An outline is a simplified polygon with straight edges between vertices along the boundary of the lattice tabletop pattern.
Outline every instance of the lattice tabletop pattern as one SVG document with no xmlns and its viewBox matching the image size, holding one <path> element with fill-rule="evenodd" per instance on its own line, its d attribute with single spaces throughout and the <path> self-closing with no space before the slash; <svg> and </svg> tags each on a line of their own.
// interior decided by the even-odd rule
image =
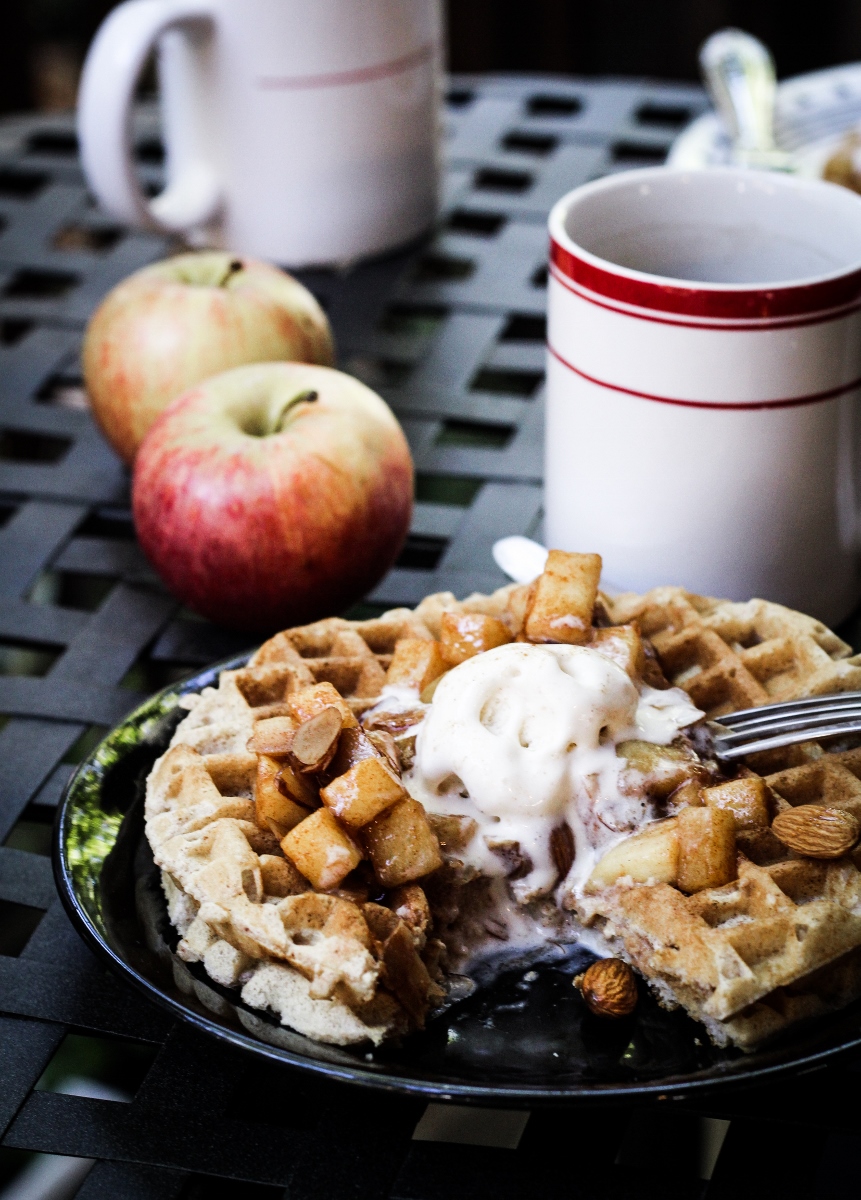
<svg viewBox="0 0 861 1200">
<path fill-rule="evenodd" d="M 357 1092 L 257 1063 L 173 1022 L 107 973 L 73 933 L 56 896 L 47 855 L 54 809 L 70 772 L 104 731 L 156 687 L 242 648 L 245 640 L 184 614 L 155 578 L 135 543 L 128 505 L 128 476 L 90 422 L 77 354 L 82 328 L 96 301 L 120 278 L 171 249 L 163 238 L 120 229 L 94 207 L 82 180 L 71 118 L 20 118 L 0 124 L 0 841 L 0 1187 L 26 1162 L 18 1194 L 159 1200 L 187 1197 L 389 1200 L 550 1195 L 593 1197 L 855 1196 L 857 1190 L 856 1071 L 850 1064 L 765 1091 L 639 1108 L 491 1114 Z M 375 607 L 413 602 L 431 590 L 488 590 L 501 583 L 489 550 L 501 534 L 536 532 L 540 525 L 546 214 L 552 202 L 571 187 L 611 171 L 661 162 L 676 131 L 705 107 L 701 92 L 686 86 L 533 78 L 455 79 L 448 98 L 448 165 L 444 214 L 437 235 L 419 248 L 345 271 L 309 271 L 302 276 L 328 310 L 340 348 L 340 364 L 382 392 L 405 425 L 418 470 L 416 517 L 400 561 L 367 601 Z M 160 186 L 162 151 L 155 114 L 142 110 L 135 123 L 140 172 L 152 192 Z M 45 1190 L 52 1171 L 65 1177 L 65 1192 Z M 31 1151 L 80 1159 L 78 1167 L 57 1157 L 27 1159 Z"/>
</svg>

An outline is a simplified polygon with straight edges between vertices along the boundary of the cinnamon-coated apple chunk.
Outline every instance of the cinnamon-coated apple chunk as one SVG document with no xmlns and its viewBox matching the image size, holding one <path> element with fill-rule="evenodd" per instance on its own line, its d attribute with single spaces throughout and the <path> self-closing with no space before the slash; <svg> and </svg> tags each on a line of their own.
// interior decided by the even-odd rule
<svg viewBox="0 0 861 1200">
<path fill-rule="evenodd" d="M 257 721 L 247 747 L 251 752 L 277 757 L 287 757 L 297 725 L 291 716 L 276 716 Z"/>
<path fill-rule="evenodd" d="M 448 669 L 442 655 L 439 643 L 433 640 L 417 638 L 403 638 L 396 641 L 393 657 L 386 676 L 386 684 L 416 689 L 420 693 Z"/>
<path fill-rule="evenodd" d="M 349 706 L 334 686 L 328 682 L 322 682 L 289 694 L 287 700 L 290 712 L 295 721 L 300 724 L 317 715 L 326 707 L 335 707 L 341 714 L 343 721 L 343 729 L 355 727 L 358 723 Z"/>
<path fill-rule="evenodd" d="M 258 760 L 254 792 L 255 808 L 255 818 L 259 827 L 271 830 L 278 838 L 282 838 L 295 826 L 307 817 L 310 806 L 304 806 L 295 799 L 285 794 L 279 785 L 279 777 L 283 764 L 275 758 L 260 754 Z"/>
<path fill-rule="evenodd" d="M 708 888 L 720 887 L 737 877 L 735 823 L 732 812 L 727 809 L 704 806 L 687 808 L 678 814 L 679 859 L 677 885 L 683 892 L 692 893 Z"/>
<path fill-rule="evenodd" d="M 443 861 L 438 842 L 422 805 L 412 798 L 406 798 L 389 808 L 362 829 L 361 834 L 363 844 L 381 884 L 388 888 L 411 882 L 424 876 L 439 868 Z"/>
<path fill-rule="evenodd" d="M 702 763 L 691 749 L 684 745 L 673 745 L 663 746 L 636 739 L 618 743 L 617 753 L 626 763 L 625 776 L 630 772 L 635 776 L 630 780 L 622 779 L 623 791 L 629 786 L 635 792 L 639 793 L 645 788 L 649 795 L 663 800 L 688 780 L 702 778 L 704 771 Z"/>
<path fill-rule="evenodd" d="M 512 641 L 513 637 L 505 624 L 496 618 L 476 613 L 466 613 L 444 612 L 441 619 L 441 629 L 440 646 L 442 656 L 448 666 L 454 666 L 476 655 Z"/>
<path fill-rule="evenodd" d="M 291 830 L 281 841 L 281 847 L 285 855 L 315 888 L 324 891 L 337 887 L 364 857 L 360 849 L 328 808 L 322 807 L 314 812 Z"/>
<path fill-rule="evenodd" d="M 770 821 L 767 784 L 760 776 L 752 776 L 729 781 L 703 790 L 702 798 L 705 805 L 726 810 L 732 813 L 737 830 L 760 829 L 768 828 Z"/>
<path fill-rule="evenodd" d="M 587 884 L 587 890 L 593 891 L 613 884 L 621 878 L 630 877 L 634 883 L 676 883 L 679 859 L 678 816 L 652 824 L 613 847 L 602 857 L 593 870 Z"/>
<path fill-rule="evenodd" d="M 321 800 L 343 823 L 352 828 L 360 828 L 407 795 L 406 790 L 379 756 L 364 758 L 321 790 Z"/>
<path fill-rule="evenodd" d="M 524 632 L 527 640 L 533 642 L 557 642 L 580 645 L 590 641 L 593 614 L 602 564 L 601 555 L 572 553 L 555 550 L 550 550 L 544 571 L 536 582 L 534 595 L 525 621 Z"/>
</svg>

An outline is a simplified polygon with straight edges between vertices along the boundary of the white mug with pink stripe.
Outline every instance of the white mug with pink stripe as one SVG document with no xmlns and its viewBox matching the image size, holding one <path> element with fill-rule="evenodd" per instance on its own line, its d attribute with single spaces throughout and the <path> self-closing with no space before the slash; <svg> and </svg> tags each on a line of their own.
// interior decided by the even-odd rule
<svg viewBox="0 0 861 1200">
<path fill-rule="evenodd" d="M 804 610 L 834 624 L 849 613 L 861 597 L 859 484 L 861 456 L 861 197 L 830 184 L 738 169 L 687 172 L 660 168 L 626 172 L 585 185 L 560 200 L 550 215 L 546 477 L 546 542 L 554 547 L 601 552 L 607 581 L 629 590 L 674 583 L 702 593 L 738 599 L 760 596 Z"/>
<path fill-rule="evenodd" d="M 131 225 L 186 234 L 192 242 L 219 246 L 292 266 L 345 262 L 411 241 L 431 224 L 437 212 L 440 156 L 441 23 L 440 0 L 128 0 L 108 16 L 91 47 L 82 78 L 78 120 L 83 162 L 92 189 L 107 211 Z M 138 76 L 157 45 L 168 187 L 151 201 L 136 180 L 128 118 Z"/>
</svg>

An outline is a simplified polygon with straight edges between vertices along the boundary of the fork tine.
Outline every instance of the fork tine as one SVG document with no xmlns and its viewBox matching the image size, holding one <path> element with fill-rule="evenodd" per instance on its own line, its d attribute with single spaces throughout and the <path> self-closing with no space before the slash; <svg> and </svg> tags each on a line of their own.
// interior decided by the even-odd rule
<svg viewBox="0 0 861 1200">
<path fill-rule="evenodd" d="M 725 726 L 730 732 L 724 733 L 722 728 L 717 735 L 723 742 L 730 742 L 734 739 L 748 739 L 758 734 L 764 734 L 771 730 L 791 730 L 808 728 L 821 724 L 827 720 L 845 720 L 854 717 L 861 718 L 861 704 L 857 703 L 850 705 L 843 705 L 825 709 L 809 714 L 784 716 L 780 714 L 774 714 L 757 722 L 751 721 L 739 727 Z M 717 719 L 715 724 L 724 726 L 723 719 Z"/>
<path fill-rule="evenodd" d="M 784 730 L 777 734 L 735 744 L 729 746 L 726 739 L 719 736 L 714 739 L 714 753 L 719 760 L 730 761 L 747 755 L 798 743 L 805 741 L 851 733 L 861 733 L 861 718 L 855 717 L 828 723 L 826 722 L 802 729 Z"/>
<path fill-rule="evenodd" d="M 857 702 L 861 703 L 861 691 L 852 691 L 810 697 L 799 700 L 779 702 L 767 705 L 761 705 L 714 718 L 727 727 L 740 727 L 752 721 L 758 721 L 773 714 L 779 716 L 801 715 L 821 711 L 831 711 L 835 705 Z"/>
</svg>

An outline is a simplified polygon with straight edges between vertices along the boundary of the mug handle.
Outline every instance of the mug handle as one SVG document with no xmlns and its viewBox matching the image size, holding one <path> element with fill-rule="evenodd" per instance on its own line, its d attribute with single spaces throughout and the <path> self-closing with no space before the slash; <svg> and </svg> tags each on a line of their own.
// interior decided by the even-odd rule
<svg viewBox="0 0 861 1200">
<path fill-rule="evenodd" d="M 128 0 L 109 15 L 100 28 L 89 51 L 82 74 L 77 119 L 83 167 L 92 190 L 105 209 L 125 223 L 154 230 L 180 232 L 204 224 L 215 216 L 221 204 L 221 188 L 208 151 L 211 116 L 205 99 L 206 51 L 213 29 L 213 13 L 204 0 Z M 135 86 L 148 54 L 159 39 L 162 89 L 170 92 L 172 113 L 165 104 L 165 130 L 169 184 L 163 192 L 150 201 L 144 194 L 136 176 L 131 141 L 131 109 Z"/>
</svg>

